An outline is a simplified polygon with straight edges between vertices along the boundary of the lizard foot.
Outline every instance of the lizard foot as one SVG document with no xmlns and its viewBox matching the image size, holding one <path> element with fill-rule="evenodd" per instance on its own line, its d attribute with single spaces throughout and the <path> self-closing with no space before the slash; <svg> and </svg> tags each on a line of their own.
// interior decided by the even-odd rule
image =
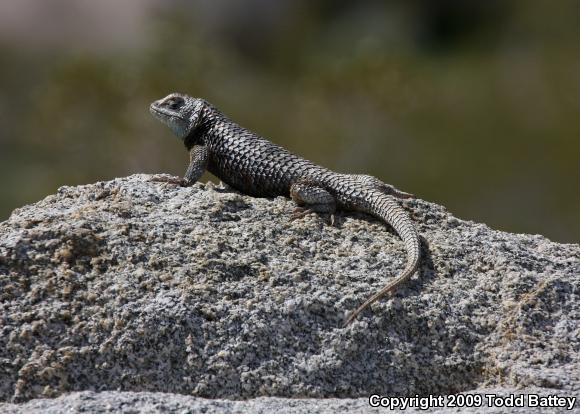
<svg viewBox="0 0 580 414">
<path fill-rule="evenodd" d="M 178 185 L 184 187 L 188 185 L 185 179 L 175 176 L 168 176 L 161 175 L 157 176 L 154 176 L 148 181 L 153 182 L 160 182 L 174 185 Z"/>
<path fill-rule="evenodd" d="M 295 208 L 290 218 L 290 221 L 294 221 L 298 219 L 302 218 L 309 214 L 314 212 L 314 211 L 308 208 L 298 207 L 296 208 Z"/>
<path fill-rule="evenodd" d="M 311 213 L 316 213 L 316 211 L 312 209 L 301 207 L 297 207 L 293 212 L 291 216 L 290 221 L 294 221 L 298 219 L 302 218 Z M 327 224 L 334 227 L 337 227 L 336 218 L 336 217 L 334 213 L 330 213 L 328 219 Z"/>
<path fill-rule="evenodd" d="M 415 198 L 417 197 L 413 194 L 402 191 L 389 184 L 383 184 L 386 189 L 387 194 L 389 194 L 397 198 L 402 199 L 410 199 Z"/>
</svg>

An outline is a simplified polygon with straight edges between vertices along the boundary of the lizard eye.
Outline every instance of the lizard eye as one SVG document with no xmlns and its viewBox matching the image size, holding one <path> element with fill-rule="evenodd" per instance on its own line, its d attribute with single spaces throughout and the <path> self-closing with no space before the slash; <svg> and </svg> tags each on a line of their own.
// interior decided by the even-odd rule
<svg viewBox="0 0 580 414">
<path fill-rule="evenodd" d="M 165 106 L 173 110 L 177 110 L 178 109 L 183 105 L 184 101 L 184 99 L 179 97 L 173 97 L 171 98 L 165 102 Z"/>
</svg>

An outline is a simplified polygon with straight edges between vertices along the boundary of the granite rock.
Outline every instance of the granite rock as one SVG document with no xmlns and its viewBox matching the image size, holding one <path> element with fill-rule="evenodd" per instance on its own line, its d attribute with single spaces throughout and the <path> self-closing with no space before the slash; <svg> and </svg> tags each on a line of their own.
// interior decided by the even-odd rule
<svg viewBox="0 0 580 414">
<path fill-rule="evenodd" d="M 406 396 L 451 394 L 488 387 L 523 390 L 537 388 L 571 396 L 580 390 L 580 246 L 555 243 L 540 235 L 514 234 L 493 230 L 485 225 L 456 218 L 441 206 L 418 199 L 402 201 L 424 239 L 421 271 L 393 296 L 376 303 L 348 328 L 341 327 L 346 315 L 404 267 L 405 251 L 401 240 L 383 223 L 365 214 L 341 213 L 333 227 L 323 218 L 313 214 L 300 221 L 288 221 L 294 205 L 286 198 L 256 199 L 210 183 L 185 188 L 149 181 L 150 175 L 136 175 L 95 184 L 65 188 L 39 202 L 16 210 L 7 221 L 0 223 L 0 401 L 21 402 L 40 397 L 55 397 L 75 391 L 123 391 L 182 394 L 213 399 L 247 399 L 261 397 L 368 399 L 371 394 Z M 94 394 L 78 393 L 69 398 Z"/>
</svg>

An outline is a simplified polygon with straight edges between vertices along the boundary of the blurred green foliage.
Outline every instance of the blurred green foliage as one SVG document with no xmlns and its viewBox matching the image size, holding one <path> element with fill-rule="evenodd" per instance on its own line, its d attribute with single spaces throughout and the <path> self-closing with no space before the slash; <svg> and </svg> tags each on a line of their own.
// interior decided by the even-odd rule
<svg viewBox="0 0 580 414">
<path fill-rule="evenodd" d="M 419 1 L 287 2 L 256 2 L 256 8 L 230 10 L 225 2 L 211 20 L 201 12 L 199 3 L 172 2 L 172 7 L 152 7 L 142 44 L 132 48 L 103 48 L 87 44 L 42 48 L 0 39 L 0 219 L 7 218 L 12 209 L 54 192 L 59 186 L 81 184 L 139 172 L 183 174 L 188 156 L 177 140 L 148 114 L 148 103 L 176 90 L 207 98 L 237 122 L 311 160 L 340 171 L 369 173 L 427 200 L 443 204 L 459 217 L 481 221 L 505 231 L 543 234 L 558 241 L 578 242 L 580 234 L 580 167 L 580 65 L 578 4 L 516 1 L 465 2 L 451 0 L 436 2 Z"/>
</svg>

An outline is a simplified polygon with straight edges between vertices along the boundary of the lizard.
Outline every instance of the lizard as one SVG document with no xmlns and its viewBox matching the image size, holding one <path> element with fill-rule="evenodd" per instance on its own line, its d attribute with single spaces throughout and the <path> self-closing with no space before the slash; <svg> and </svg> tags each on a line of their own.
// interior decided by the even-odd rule
<svg viewBox="0 0 580 414">
<path fill-rule="evenodd" d="M 348 316 L 343 326 L 348 325 L 363 311 L 376 301 L 399 287 L 417 271 L 420 261 L 420 239 L 413 222 L 396 200 L 415 197 L 370 175 L 337 173 L 300 157 L 233 122 L 206 100 L 178 93 L 173 93 L 150 104 L 150 111 L 153 116 L 169 127 L 178 138 L 182 140 L 190 155 L 189 165 L 183 178 L 159 176 L 151 180 L 186 186 L 194 184 L 206 170 L 231 187 L 248 195 L 258 197 L 286 196 L 291 198 L 297 205 L 291 216 L 292 220 L 314 213 L 330 214 L 332 225 L 336 210 L 359 211 L 372 215 L 389 224 L 401 238 L 407 251 L 406 265 L 400 274 L 371 296 Z"/>
</svg>

